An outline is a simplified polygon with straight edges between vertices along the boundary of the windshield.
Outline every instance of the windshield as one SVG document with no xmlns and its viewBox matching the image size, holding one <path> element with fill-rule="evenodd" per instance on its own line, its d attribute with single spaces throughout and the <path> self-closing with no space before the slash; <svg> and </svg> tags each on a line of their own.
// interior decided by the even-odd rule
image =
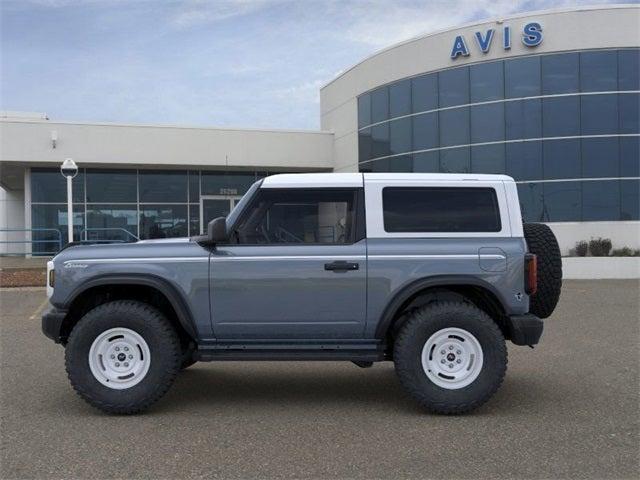
<svg viewBox="0 0 640 480">
<path fill-rule="evenodd" d="M 237 218 L 244 209 L 257 190 L 258 190 L 262 182 L 262 179 L 253 184 L 244 195 L 229 214 L 226 220 L 227 229 L 236 222 Z"/>
</svg>

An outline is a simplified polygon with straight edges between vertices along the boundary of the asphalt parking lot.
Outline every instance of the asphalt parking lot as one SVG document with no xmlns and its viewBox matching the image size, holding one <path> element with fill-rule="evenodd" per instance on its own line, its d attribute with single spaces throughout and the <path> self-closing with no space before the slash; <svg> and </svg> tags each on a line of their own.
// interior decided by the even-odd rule
<svg viewBox="0 0 640 480">
<path fill-rule="evenodd" d="M 73 393 L 64 373 L 63 350 L 40 334 L 40 311 L 46 303 L 44 289 L 0 290 L 1 472 L 2 478 L 348 478 L 637 478 L 639 474 L 639 358 L 639 283 L 635 281 L 566 281 L 558 310 L 548 322 L 541 346 L 534 349 L 509 346 L 509 371 L 500 392 L 485 406 L 471 415 L 456 417 L 433 416 L 420 411 L 401 389 L 390 362 L 362 370 L 349 363 L 212 363 L 195 365 L 181 375 L 167 396 L 146 414 L 130 417 L 109 416 L 91 408 Z"/>
</svg>

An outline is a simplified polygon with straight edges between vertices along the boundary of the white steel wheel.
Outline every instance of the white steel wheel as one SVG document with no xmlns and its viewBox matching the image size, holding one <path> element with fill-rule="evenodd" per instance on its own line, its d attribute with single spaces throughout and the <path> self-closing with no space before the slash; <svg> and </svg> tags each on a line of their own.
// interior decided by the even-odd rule
<svg viewBox="0 0 640 480">
<path fill-rule="evenodd" d="M 89 353 L 89 364 L 92 375 L 103 385 L 114 390 L 121 390 L 133 387 L 142 381 L 148 373 L 151 361 L 150 349 L 142 336 L 133 330 L 126 328 L 113 328 L 103 332 L 92 343 Z"/>
<path fill-rule="evenodd" d="M 464 388 L 476 380 L 482 370 L 483 362 L 483 350 L 477 339 L 468 331 L 458 328 L 444 328 L 431 335 L 424 345 L 421 358 L 423 370 L 426 375 L 433 383 L 442 388 L 452 390 Z"/>
</svg>

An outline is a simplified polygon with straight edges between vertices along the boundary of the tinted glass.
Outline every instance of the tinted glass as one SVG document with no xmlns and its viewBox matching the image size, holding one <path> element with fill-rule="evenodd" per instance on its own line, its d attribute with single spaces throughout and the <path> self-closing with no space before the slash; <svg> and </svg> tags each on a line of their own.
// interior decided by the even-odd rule
<svg viewBox="0 0 640 480">
<path fill-rule="evenodd" d="M 189 171 L 189 202 L 199 202 L 200 198 L 200 186 L 199 171 Z"/>
<path fill-rule="evenodd" d="M 439 112 L 439 121 L 440 147 L 449 146 L 470 144 L 469 113 L 469 107 L 462 108 L 447 110 L 443 110 Z"/>
<path fill-rule="evenodd" d="M 140 202 L 164 202 L 179 203 L 188 201 L 188 184 L 187 173 L 183 171 L 139 171 L 139 188 Z"/>
<path fill-rule="evenodd" d="M 508 143 L 505 145 L 506 155 L 506 173 L 517 181 L 530 180 L 538 180 L 543 178 L 542 169 L 542 151 L 543 149 L 541 140 L 532 142 L 524 142 Z"/>
<path fill-rule="evenodd" d="M 604 134 L 618 133 L 618 96 L 613 93 L 608 95 L 587 95 L 581 97 L 581 131 L 583 135 Z"/>
<path fill-rule="evenodd" d="M 495 190 L 488 188 L 461 188 L 439 187 L 408 188 L 402 187 L 385 187 L 383 191 L 383 205 L 384 227 L 386 232 L 496 232 L 501 230 L 500 216 Z"/>
<path fill-rule="evenodd" d="M 564 54 L 546 55 L 541 57 L 542 83 L 542 93 L 545 95 L 552 94 L 571 93 L 578 92 L 580 88 L 579 77 L 579 56 L 576 52 L 569 54 Z"/>
<path fill-rule="evenodd" d="M 434 173 L 439 173 L 439 151 L 433 151 L 431 152 L 427 152 L 417 153 L 413 155 L 413 172 Z"/>
<path fill-rule="evenodd" d="M 125 232 L 127 231 L 137 236 L 137 206 L 134 204 L 130 205 L 92 205 L 87 208 L 87 227 L 90 234 L 95 236 L 96 239 L 109 240 L 129 241 L 133 238 Z"/>
<path fill-rule="evenodd" d="M 496 104 L 477 105 L 471 107 L 471 143 L 478 143 L 504 140 L 505 136 L 504 103 L 494 103 Z"/>
<path fill-rule="evenodd" d="M 189 207 L 189 236 L 195 236 L 201 234 L 200 229 L 200 219 L 199 215 L 200 211 L 200 207 L 199 204 L 190 204 Z"/>
<path fill-rule="evenodd" d="M 389 123 L 383 123 L 385 124 L 376 125 L 371 128 L 372 148 L 371 157 L 374 158 L 382 156 L 386 156 L 390 154 L 389 133 Z"/>
<path fill-rule="evenodd" d="M 511 101 L 504 104 L 505 109 L 506 139 L 538 138 L 542 137 L 542 103 L 541 99 L 530 99 L 532 100 Z"/>
<path fill-rule="evenodd" d="M 540 57 L 530 57 L 506 61 L 504 66 L 505 72 L 505 97 L 512 98 L 534 96 L 540 95 L 541 90 L 540 83 Z"/>
<path fill-rule="evenodd" d="M 582 185 L 583 206 L 582 213 L 582 221 L 595 221 L 618 220 L 620 217 L 620 198 L 619 181 L 584 181 Z"/>
<path fill-rule="evenodd" d="M 606 138 L 584 138 L 581 140 L 582 146 L 582 176 L 586 178 L 613 177 L 619 177 L 619 141 L 618 137 L 610 137 Z"/>
<path fill-rule="evenodd" d="M 63 203 L 67 202 L 66 178 L 62 176 L 59 169 L 31 169 L 31 202 Z M 72 180 L 72 190 L 73 202 L 84 202 L 84 173 L 82 168 Z"/>
<path fill-rule="evenodd" d="M 580 146 L 580 139 L 566 139 L 564 140 L 551 140 L 543 142 L 543 170 L 545 179 L 576 178 L 581 177 Z"/>
<path fill-rule="evenodd" d="M 621 220 L 640 220 L 640 180 L 624 180 L 620 181 L 621 197 Z"/>
<path fill-rule="evenodd" d="M 619 133 L 626 134 L 636 134 L 640 133 L 640 124 L 639 120 L 640 112 L 640 95 L 636 94 L 619 94 L 619 106 L 620 126 Z"/>
<path fill-rule="evenodd" d="M 618 83 L 617 62 L 618 64 L 617 52 L 613 51 L 594 51 L 592 52 L 584 52 L 580 53 L 580 73 L 581 89 L 584 92 L 597 91 L 617 91 Z"/>
<path fill-rule="evenodd" d="M 252 172 L 231 172 L 201 171 L 202 195 L 243 195 L 255 181 L 255 174 Z"/>
<path fill-rule="evenodd" d="M 460 148 L 445 149 L 440 151 L 440 172 L 445 173 L 466 173 L 470 172 L 470 147 L 462 147 Z"/>
<path fill-rule="evenodd" d="M 372 158 L 372 149 L 371 128 L 365 128 L 359 132 L 358 138 L 359 140 L 359 147 L 358 155 L 359 161 L 364 161 Z"/>
<path fill-rule="evenodd" d="M 413 134 L 413 150 L 419 150 L 435 148 L 439 147 L 438 116 L 437 112 L 432 113 L 417 115 L 412 118 Z"/>
<path fill-rule="evenodd" d="M 522 217 L 525 222 L 538 222 L 543 221 L 543 207 L 542 196 L 543 184 L 535 183 L 517 184 L 518 193 L 521 209 Z"/>
<path fill-rule="evenodd" d="M 135 170 L 88 170 L 86 183 L 87 187 L 87 202 L 98 203 L 112 203 L 133 202 L 137 202 L 137 174 Z"/>
<path fill-rule="evenodd" d="M 279 191 L 262 191 L 257 199 L 252 204 L 237 229 L 237 237 L 240 244 L 344 244 L 352 242 L 355 191 L 349 190 L 317 190 L 297 191 L 287 190 Z"/>
<path fill-rule="evenodd" d="M 581 216 L 581 182 L 548 182 L 543 184 L 544 198 L 544 221 L 552 222 L 569 221 L 579 221 Z"/>
<path fill-rule="evenodd" d="M 358 97 L 358 126 L 363 127 L 371 123 L 371 100 L 369 94 L 365 94 Z"/>
<path fill-rule="evenodd" d="M 412 147 L 412 119 L 409 117 L 400 119 L 389 122 L 390 138 L 390 148 L 391 154 L 396 154 L 411 151 Z"/>
<path fill-rule="evenodd" d="M 382 159 L 380 160 L 375 160 L 364 164 L 360 167 L 360 171 L 365 172 L 389 172 L 390 166 L 390 159 Z"/>
<path fill-rule="evenodd" d="M 390 157 L 388 165 L 388 172 L 411 172 L 413 163 L 412 162 L 412 155 L 399 155 L 401 156 Z"/>
<path fill-rule="evenodd" d="M 187 205 L 142 205 L 140 212 L 140 238 L 147 239 L 186 237 L 188 234 L 188 228 Z"/>
<path fill-rule="evenodd" d="M 618 53 L 618 90 L 640 90 L 640 49 L 636 49 L 634 50 L 620 50 Z"/>
<path fill-rule="evenodd" d="M 406 115 L 411 113 L 411 80 L 404 80 L 394 84 L 389 87 L 390 111 L 390 118 Z"/>
<path fill-rule="evenodd" d="M 370 93 L 371 101 L 371 122 L 374 123 L 389 119 L 389 104 L 388 87 L 382 87 Z"/>
<path fill-rule="evenodd" d="M 580 134 L 580 98 L 576 96 L 572 97 L 547 98 L 543 99 L 543 134 L 545 137 L 568 136 L 576 136 Z"/>
<path fill-rule="evenodd" d="M 434 109 L 438 108 L 438 79 L 437 74 L 430 74 L 411 79 L 412 97 L 412 111 L 415 113 Z"/>
<path fill-rule="evenodd" d="M 443 71 L 439 73 L 439 108 L 469 103 L 469 71 L 468 67 L 462 67 Z"/>
<path fill-rule="evenodd" d="M 636 177 L 640 176 L 640 137 L 622 137 L 619 139 L 620 145 L 620 175 L 623 177 Z"/>
<path fill-rule="evenodd" d="M 495 144 L 491 145 L 471 146 L 471 171 L 475 173 L 500 174 L 505 174 L 505 144 Z"/>
<path fill-rule="evenodd" d="M 31 241 L 32 254 L 36 255 L 56 253 L 68 242 L 68 226 L 67 205 L 42 205 L 34 204 L 31 208 L 31 220 L 33 229 L 52 229 L 45 231 L 34 231 L 31 236 L 32 242 Z M 81 232 L 84 227 L 84 205 L 73 204 L 73 212 L 74 240 L 78 241 L 81 237 Z M 14 246 L 9 243 L 9 252 L 12 247 L 16 250 Z"/>
<path fill-rule="evenodd" d="M 470 66 L 470 95 L 471 103 L 501 99 L 504 98 L 504 79 L 503 62 L 491 62 Z"/>
</svg>

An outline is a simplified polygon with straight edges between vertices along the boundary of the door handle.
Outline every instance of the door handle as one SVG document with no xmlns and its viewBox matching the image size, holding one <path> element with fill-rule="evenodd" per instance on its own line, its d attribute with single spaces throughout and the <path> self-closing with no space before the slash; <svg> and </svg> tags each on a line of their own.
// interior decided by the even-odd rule
<svg viewBox="0 0 640 480">
<path fill-rule="evenodd" d="M 324 264 L 324 269 L 328 271 L 341 272 L 351 271 L 359 269 L 359 264 L 355 262 L 337 261 L 332 262 Z"/>
</svg>

